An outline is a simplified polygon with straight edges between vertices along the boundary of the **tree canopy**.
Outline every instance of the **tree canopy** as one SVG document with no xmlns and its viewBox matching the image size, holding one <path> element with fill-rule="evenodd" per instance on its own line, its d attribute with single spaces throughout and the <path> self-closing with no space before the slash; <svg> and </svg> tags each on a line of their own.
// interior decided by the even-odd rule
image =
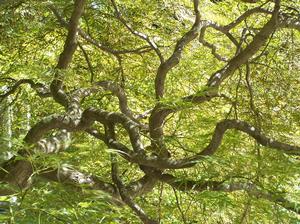
<svg viewBox="0 0 300 224">
<path fill-rule="evenodd" d="M 300 29 L 300 0 L 102 0 L 12 0 L 0 1 L 0 125 L 0 223 L 9 223 L 187 223 L 300 223 Z"/>
</svg>

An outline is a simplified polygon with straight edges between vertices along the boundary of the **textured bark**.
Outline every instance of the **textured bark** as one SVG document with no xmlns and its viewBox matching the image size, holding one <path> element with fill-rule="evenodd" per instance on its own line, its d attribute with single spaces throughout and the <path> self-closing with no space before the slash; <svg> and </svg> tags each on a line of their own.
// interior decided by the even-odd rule
<svg viewBox="0 0 300 224">
<path fill-rule="evenodd" d="M 56 67 L 55 76 L 52 82 L 50 87 L 54 100 L 55 100 L 60 104 L 64 106 L 68 105 L 68 97 L 67 95 L 62 88 L 63 86 L 63 82 L 64 76 L 60 70 L 66 70 L 71 62 L 74 53 L 77 47 L 77 33 L 79 22 L 79 20 L 83 12 L 84 8 L 85 0 L 76 0 L 75 2 L 74 9 L 71 16 L 68 28 L 68 34 L 65 43 L 63 52 L 60 54 L 58 62 Z"/>
</svg>

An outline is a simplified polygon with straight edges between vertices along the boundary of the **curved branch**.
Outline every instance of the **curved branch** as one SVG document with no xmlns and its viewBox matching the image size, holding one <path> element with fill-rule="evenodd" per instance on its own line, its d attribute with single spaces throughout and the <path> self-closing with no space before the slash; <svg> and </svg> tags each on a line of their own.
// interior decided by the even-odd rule
<svg viewBox="0 0 300 224">
<path fill-rule="evenodd" d="M 150 218 L 141 207 L 132 200 L 127 191 L 120 177 L 119 178 L 118 164 L 115 157 L 112 154 L 111 170 L 113 171 L 111 171 L 113 182 L 115 183 L 118 188 L 120 195 L 122 199 L 136 214 L 141 220 L 143 223 L 148 224 L 158 224 L 158 222 Z"/>
<path fill-rule="evenodd" d="M 58 182 L 64 184 L 69 184 L 74 185 L 79 187 L 83 185 L 85 186 L 83 187 L 93 190 L 100 190 L 107 193 L 113 197 L 117 200 L 119 197 L 118 192 L 113 184 L 108 183 L 101 180 L 97 177 L 92 175 L 89 175 L 71 168 L 67 166 L 63 166 L 58 169 L 52 170 L 48 170 L 44 171 L 38 175 L 49 180 Z"/>
<path fill-rule="evenodd" d="M 16 81 L 13 86 L 9 87 L 8 90 L 9 91 L 4 92 L 6 93 L 0 94 L 0 102 L 10 95 L 14 94 L 21 85 L 25 84 L 29 84 L 31 88 L 35 90 L 40 97 L 49 97 L 51 96 L 51 92 L 49 90 L 45 85 L 41 83 L 37 83 L 35 82 L 31 79 L 21 79 L 17 81 Z"/>
<path fill-rule="evenodd" d="M 128 133 L 134 152 L 128 151 L 128 149 L 114 140 L 115 139 L 108 139 L 109 146 L 113 147 L 121 151 L 123 157 L 132 162 L 151 167 L 164 169 L 167 168 L 179 169 L 193 166 L 200 160 L 202 160 L 205 156 L 214 154 L 220 145 L 225 133 L 228 129 L 233 129 L 241 131 L 251 136 L 259 143 L 264 146 L 276 149 L 282 151 L 287 154 L 294 155 L 300 155 L 300 147 L 291 145 L 277 141 L 267 137 L 256 128 L 244 121 L 236 120 L 225 120 L 218 123 L 215 130 L 212 138 L 208 146 L 202 151 L 194 156 L 179 160 L 173 160 L 165 157 L 147 156 L 143 153 L 144 149 L 140 139 L 139 129 L 137 124 L 129 119 L 125 115 L 117 113 L 103 111 L 101 110 L 88 109 L 83 112 L 79 123 L 75 124 L 70 118 L 60 115 L 56 115 L 42 121 L 37 124 L 30 130 L 25 138 L 26 143 L 32 143 L 36 142 L 47 132 L 56 128 L 69 130 L 70 131 L 75 131 L 84 130 L 92 125 L 93 121 L 97 121 L 104 124 L 113 123 L 121 123 Z"/>
<path fill-rule="evenodd" d="M 119 107 L 121 112 L 126 115 L 130 118 L 134 120 L 136 120 L 134 117 L 133 112 L 129 109 L 128 105 L 127 96 L 123 88 L 122 88 L 116 83 L 109 81 L 99 81 L 101 82 L 96 82 L 95 85 L 100 86 L 105 90 L 108 90 L 112 92 L 118 98 L 119 102 Z"/>
<path fill-rule="evenodd" d="M 160 151 L 164 152 L 165 156 L 169 154 L 164 149 L 164 138 L 163 127 L 166 117 L 172 113 L 182 110 L 183 108 L 187 108 L 186 106 L 182 106 L 182 105 L 190 103 L 197 104 L 204 103 L 202 102 L 207 102 L 216 97 L 223 97 L 223 95 L 222 94 L 218 94 L 215 90 L 211 88 L 210 90 L 210 88 L 206 90 L 195 94 L 184 97 L 180 100 L 182 100 L 178 105 L 172 105 L 172 106 L 161 103 L 157 104 L 152 111 L 150 116 L 149 119 L 149 129 L 151 140 L 152 146 Z"/>
<path fill-rule="evenodd" d="M 125 115 L 120 113 L 108 112 L 101 110 L 91 109 L 91 108 L 84 111 L 79 118 L 75 120 L 69 115 L 52 115 L 42 120 L 32 127 L 23 140 L 27 143 L 31 144 L 35 143 L 40 140 L 43 135 L 51 130 L 56 129 L 65 129 L 71 132 L 77 131 L 84 130 L 90 127 L 96 121 L 97 121 L 103 124 L 113 123 L 111 124 L 119 123 L 125 128 L 129 135 L 130 140 L 133 148 L 136 152 L 142 152 L 144 149 L 143 145 L 140 139 L 139 126 L 138 124 L 130 119 Z M 110 141 L 110 139 L 107 140 Z"/>
<path fill-rule="evenodd" d="M 199 153 L 193 156 L 182 159 L 176 160 L 171 159 L 167 158 L 149 157 L 143 156 L 136 156 L 132 155 L 129 159 L 133 162 L 147 166 L 162 169 L 178 169 L 192 167 L 207 156 L 213 155 L 221 144 L 224 135 L 227 130 L 232 129 L 238 130 L 243 132 L 254 138 L 261 145 L 281 151 L 286 154 L 291 155 L 300 155 L 300 147 L 280 142 L 271 138 L 266 137 L 261 131 L 244 121 L 236 120 L 223 120 L 217 124 L 214 133 L 210 142 L 207 147 Z"/>
<path fill-rule="evenodd" d="M 204 20 L 202 21 L 203 25 L 201 29 L 202 36 L 204 36 L 205 30 L 208 28 L 212 28 L 226 35 L 229 40 L 236 46 L 238 45 L 238 42 L 229 31 L 230 30 L 227 30 L 225 26 L 222 26 L 212 21 L 206 20 Z M 201 42 L 201 39 L 200 40 Z"/>
<path fill-rule="evenodd" d="M 207 27 L 203 27 L 200 32 L 199 39 L 199 41 L 202 45 L 211 49 L 211 52 L 214 57 L 220 61 L 227 62 L 225 61 L 229 61 L 226 58 L 222 56 L 217 53 L 217 47 L 213 44 L 210 43 L 204 39 L 206 28 Z"/>
<path fill-rule="evenodd" d="M 280 142 L 267 137 L 259 130 L 253 126 L 244 121 L 236 120 L 224 120 L 220 122 L 219 122 L 216 127 L 212 138 L 209 144 L 199 155 L 203 156 L 208 155 L 212 155 L 217 150 L 221 143 L 224 135 L 227 130 L 232 129 L 238 130 L 243 132 L 254 138 L 258 143 L 264 146 L 276 149 L 290 155 L 300 155 L 300 147 Z"/>
<path fill-rule="evenodd" d="M 45 118 L 33 126 L 28 132 L 24 139 L 24 142 L 31 144 L 37 143 L 42 137 L 46 133 L 51 130 L 56 129 L 64 129 L 68 130 L 75 129 L 76 126 L 72 123 L 70 118 L 66 116 L 55 114 Z"/>
<path fill-rule="evenodd" d="M 116 83 L 115 83 L 111 81 L 99 81 L 101 82 L 97 82 L 93 85 L 100 86 L 105 90 L 108 90 L 112 92 L 118 99 L 119 103 L 119 108 L 121 112 L 127 116 L 133 121 L 140 125 L 141 128 L 145 130 L 148 130 L 148 126 L 144 124 L 141 123 L 139 119 L 142 116 L 137 115 L 136 117 L 128 105 L 127 96 L 124 89 Z"/>
<path fill-rule="evenodd" d="M 235 72 L 236 69 L 240 66 L 245 63 L 264 45 L 267 40 L 276 29 L 278 24 L 278 16 L 280 5 L 279 6 L 279 1 L 276 1 L 275 8 L 272 14 L 271 18 L 260 30 L 254 37 L 251 43 L 243 50 L 229 61 L 227 65 L 218 71 L 213 74 L 208 81 L 207 86 L 211 87 L 215 87 L 218 88 L 221 83 L 228 77 Z"/>
<path fill-rule="evenodd" d="M 249 10 L 248 10 L 238 17 L 237 19 L 230 23 L 224 26 L 223 27 L 225 31 L 228 31 L 232 29 L 238 25 L 252 15 L 258 13 L 268 14 L 272 14 L 273 13 L 265 9 L 261 8 L 262 6 L 263 5 L 256 7 Z"/>
<path fill-rule="evenodd" d="M 172 54 L 165 62 L 161 63 L 157 71 L 156 77 L 155 80 L 155 88 L 156 98 L 158 99 L 162 98 L 164 94 L 165 84 L 165 80 L 168 72 L 178 64 L 181 58 L 182 52 L 186 45 L 188 44 L 197 37 L 200 30 L 201 26 L 200 14 L 198 6 L 199 6 L 199 0 L 194 0 L 193 3 L 194 3 L 195 21 L 191 29 L 179 40 L 178 41 Z"/>
</svg>

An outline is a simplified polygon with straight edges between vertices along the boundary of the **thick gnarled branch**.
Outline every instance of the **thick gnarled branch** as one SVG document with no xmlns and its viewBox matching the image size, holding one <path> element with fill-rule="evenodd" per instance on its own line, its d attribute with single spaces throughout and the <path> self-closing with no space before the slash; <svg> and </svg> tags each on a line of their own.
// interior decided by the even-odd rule
<svg viewBox="0 0 300 224">
<path fill-rule="evenodd" d="M 55 101 L 64 106 L 68 105 L 68 96 L 64 91 L 62 88 L 63 86 L 63 80 L 64 76 L 62 70 L 66 70 L 71 62 L 74 53 L 77 47 L 77 33 L 79 22 L 79 20 L 83 12 L 84 8 L 85 0 L 76 0 L 75 2 L 74 9 L 71 16 L 68 28 L 68 34 L 64 45 L 64 49 L 62 53 L 60 54 L 58 62 L 56 66 L 56 69 L 55 76 L 50 86 L 51 92 Z"/>
<path fill-rule="evenodd" d="M 26 137 L 27 141 L 31 143 L 38 141 L 41 136 L 52 129 L 63 128 L 72 131 L 84 130 L 90 127 L 95 120 L 103 124 L 114 123 L 120 123 L 127 130 L 134 151 L 130 151 L 127 147 L 119 143 L 113 139 L 107 139 L 105 142 L 111 147 L 119 150 L 121 155 L 127 160 L 138 164 L 161 169 L 171 168 L 176 169 L 191 167 L 206 156 L 214 154 L 222 142 L 223 137 L 226 131 L 230 129 L 238 130 L 243 132 L 254 138 L 261 145 L 279 150 L 287 154 L 294 155 L 300 155 L 300 147 L 280 142 L 267 137 L 256 128 L 244 121 L 236 120 L 225 120 L 218 123 L 211 140 L 208 146 L 199 153 L 193 156 L 179 160 L 173 160 L 166 157 L 148 156 L 144 153 L 143 148 L 138 131 L 138 126 L 132 121 L 122 114 L 105 112 L 106 111 L 89 109 L 83 112 L 80 122 L 76 125 L 67 118 L 65 121 L 60 119 L 66 119 L 62 116 L 57 116 L 45 121 L 39 123 L 33 127 Z"/>
<path fill-rule="evenodd" d="M 300 214 L 300 203 L 290 201 L 284 197 L 285 194 L 276 193 L 260 188 L 256 185 L 250 182 L 242 182 L 232 181 L 228 183 L 227 181 L 203 181 L 183 180 L 175 177 L 175 176 L 168 174 L 162 174 L 156 173 L 156 177 L 161 181 L 168 184 L 174 188 L 184 192 L 191 191 L 201 192 L 206 191 L 213 191 L 228 192 L 228 193 L 236 191 L 244 191 L 250 195 L 250 196 L 255 197 L 259 199 L 264 199 L 277 204 L 290 211 Z"/>
<path fill-rule="evenodd" d="M 76 0 L 75 2 L 74 9 L 71 16 L 69 23 L 68 30 L 68 34 L 65 43 L 63 52 L 61 53 L 56 67 L 59 69 L 67 69 L 72 59 L 72 58 L 77 46 L 77 32 L 79 24 L 79 20 L 83 12 L 84 8 L 85 0 Z"/>
</svg>

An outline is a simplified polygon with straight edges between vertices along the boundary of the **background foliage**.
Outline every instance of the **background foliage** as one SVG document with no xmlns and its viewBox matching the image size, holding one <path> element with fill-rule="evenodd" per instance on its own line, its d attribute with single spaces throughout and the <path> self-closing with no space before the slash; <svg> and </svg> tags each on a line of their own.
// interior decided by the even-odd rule
<svg viewBox="0 0 300 224">
<path fill-rule="evenodd" d="M 184 46 L 180 63 L 169 71 L 166 80 L 164 98 L 156 99 L 154 85 L 160 61 L 155 52 L 146 41 L 132 34 L 118 18 L 111 1 L 91 0 L 85 2 L 85 9 L 78 26 L 99 44 L 113 50 L 143 49 L 138 52 L 114 55 L 96 46 L 79 35 L 78 40 L 79 44 L 69 67 L 64 72 L 64 92 L 71 92 L 81 88 L 90 87 L 98 81 L 109 80 L 121 86 L 127 94 L 128 106 L 135 114 L 141 114 L 154 108 L 160 102 L 168 108 L 181 108 L 176 112 L 170 113 L 164 123 L 164 142 L 173 159 L 185 158 L 196 154 L 209 144 L 217 123 L 225 119 L 236 119 L 248 122 L 270 138 L 292 145 L 300 145 L 299 93 L 300 85 L 300 29 L 278 28 L 249 60 L 243 64 L 218 87 L 218 92 L 224 95 L 199 104 L 183 101 L 182 97 L 191 95 L 204 96 L 208 91 L 207 80 L 217 71 L 226 67 L 229 60 L 237 54 L 237 48 L 225 34 L 211 27 L 206 28 L 205 38 L 225 60 L 218 60 L 209 48 L 197 38 Z M 260 191 L 268 192 L 276 198 L 285 197 L 295 207 L 282 206 L 285 202 L 264 197 L 248 188 L 234 191 L 213 190 L 208 187 L 202 191 L 181 191 L 163 181 L 158 181 L 149 193 L 133 198 L 149 216 L 163 223 L 300 223 L 299 208 L 300 194 L 299 189 L 300 183 L 299 148 L 298 155 L 287 155 L 284 150 L 273 150 L 267 146 L 263 146 L 248 134 L 235 129 L 227 131 L 218 150 L 191 168 L 179 169 L 166 169 L 162 171 L 175 176 L 182 186 L 190 180 L 195 182 L 218 181 L 228 185 L 238 182 L 255 184 Z M 67 22 L 74 9 L 74 1 L 0 1 L 0 33 L 1 117 L 1 160 L 3 164 L 15 154 L 14 160 L 23 159 L 17 152 L 33 147 L 23 141 L 29 130 L 43 118 L 53 114 L 64 113 L 65 108 L 54 101 L 52 97 L 40 98 L 34 89 L 27 85 L 19 86 L 13 94 L 5 96 L 17 80 L 28 79 L 50 86 L 56 71 L 57 61 L 63 49 L 68 29 L 61 24 L 51 8 L 55 8 Z M 32 185 L 24 190 L 1 181 L 1 189 L 15 190 L 13 194 L 1 196 L 0 223 L 140 223 L 139 217 L 126 206 L 121 206 L 111 201 L 111 195 L 100 190 L 91 189 L 84 185 L 45 180 L 38 175 L 48 169 L 62 169 L 66 167 L 96 176 L 102 180 L 112 184 L 110 155 L 119 153 L 101 141 L 82 131 L 71 133 L 71 143 L 66 149 L 57 153 L 47 154 L 36 151 L 25 158 L 33 165 Z M 177 41 L 191 29 L 195 16 L 192 1 L 146 0 L 124 0 L 116 2 L 122 16 L 132 29 L 148 35 L 156 44 L 166 59 L 172 56 Z M 217 2 L 204 0 L 199 3 L 201 19 L 213 21 L 221 26 L 229 24 L 245 12 L 257 7 L 272 11 L 275 4 L 271 1 L 257 1 L 253 4 L 240 1 L 226 0 Z M 272 16 L 254 13 L 229 31 L 238 42 L 243 51 Z M 81 107 L 85 109 L 91 107 L 113 112 L 119 112 L 119 99 L 110 91 L 99 88 L 96 92 L 84 98 Z M 125 186 L 144 176 L 141 164 L 130 162 L 118 155 L 119 171 Z M 280 13 L 300 23 L 300 1 L 281 0 Z M 116 125 L 115 132 L 119 141 L 126 145 L 130 145 L 128 133 L 121 125 Z M 151 145 L 151 138 L 148 133 L 141 132 L 143 145 Z M 54 129 L 42 137 L 50 138 L 58 134 L 60 130 Z M 151 111 L 140 122 L 147 125 Z M 105 128 L 96 123 L 96 129 L 104 132 Z M 147 155 L 153 155 L 152 151 L 147 151 Z"/>
</svg>

